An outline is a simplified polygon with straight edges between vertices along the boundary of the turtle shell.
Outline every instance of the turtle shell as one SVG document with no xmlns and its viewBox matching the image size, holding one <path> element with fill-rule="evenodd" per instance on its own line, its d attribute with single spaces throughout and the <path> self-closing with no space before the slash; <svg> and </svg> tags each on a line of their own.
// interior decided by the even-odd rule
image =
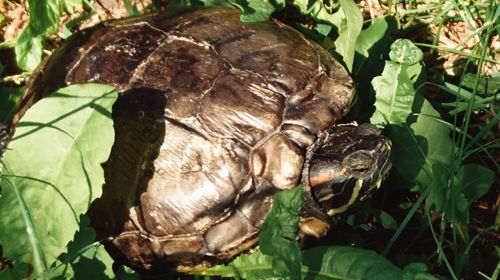
<svg viewBox="0 0 500 280">
<path fill-rule="evenodd" d="M 348 108 L 354 96 L 353 82 L 344 67 L 325 50 L 295 30 L 275 20 L 257 23 L 241 23 L 239 10 L 227 8 L 206 8 L 202 9 L 169 11 L 137 18 L 108 22 L 80 32 L 54 53 L 32 80 L 27 94 L 36 100 L 62 86 L 77 83 L 95 82 L 113 84 L 121 94 L 113 108 L 116 138 L 109 160 L 104 164 L 106 181 L 102 197 L 94 202 L 89 213 L 100 236 L 108 238 L 108 246 L 115 256 L 138 268 L 151 269 L 170 263 L 178 269 L 227 260 L 255 244 L 274 195 L 279 190 L 291 188 L 300 183 L 307 150 L 321 133 L 338 121 Z"/>
</svg>

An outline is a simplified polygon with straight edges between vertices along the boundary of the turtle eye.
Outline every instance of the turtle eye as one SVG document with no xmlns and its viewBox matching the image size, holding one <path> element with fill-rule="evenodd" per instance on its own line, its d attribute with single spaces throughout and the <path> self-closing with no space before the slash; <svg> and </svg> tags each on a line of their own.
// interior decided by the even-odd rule
<svg viewBox="0 0 500 280">
<path fill-rule="evenodd" d="M 365 162 L 356 162 L 355 164 L 350 166 L 350 169 L 354 171 L 361 172 L 365 172 L 369 170 L 370 169 L 370 165 Z"/>
<path fill-rule="evenodd" d="M 357 151 L 347 156 L 346 156 L 342 162 L 345 167 L 352 171 L 359 173 L 364 173 L 370 170 L 374 164 L 374 160 L 372 156 L 369 152 L 365 151 Z"/>
</svg>

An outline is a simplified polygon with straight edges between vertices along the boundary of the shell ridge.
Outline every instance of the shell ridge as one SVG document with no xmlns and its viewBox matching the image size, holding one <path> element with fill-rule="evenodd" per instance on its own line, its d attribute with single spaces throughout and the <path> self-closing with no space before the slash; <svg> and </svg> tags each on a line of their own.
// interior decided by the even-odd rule
<svg viewBox="0 0 500 280">
<path fill-rule="evenodd" d="M 155 49 L 139 63 L 130 77 L 128 82 L 127 83 L 126 88 L 130 88 L 135 81 L 137 80 L 137 76 L 143 74 L 145 69 L 147 65 L 151 60 L 155 53 L 156 52 L 168 41 L 168 35 L 164 37 L 163 36 L 161 41 Z M 164 31 L 161 32 L 165 35 Z"/>
<path fill-rule="evenodd" d="M 87 55 L 90 52 L 99 44 L 100 44 L 100 41 L 97 41 L 85 50 L 83 52 L 79 52 L 80 54 L 80 56 L 70 69 L 67 72 L 67 74 L 65 78 L 65 83 L 68 84 L 69 84 L 68 79 L 68 77 L 71 77 L 75 69 L 79 66 L 81 62 Z M 106 32 L 103 39 L 109 37 L 109 34 L 113 33 L 111 32 Z"/>
</svg>

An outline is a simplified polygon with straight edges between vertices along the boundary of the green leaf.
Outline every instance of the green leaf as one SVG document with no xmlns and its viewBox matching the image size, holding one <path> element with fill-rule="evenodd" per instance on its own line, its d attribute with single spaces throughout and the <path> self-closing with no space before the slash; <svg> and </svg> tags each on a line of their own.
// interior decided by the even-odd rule
<svg viewBox="0 0 500 280">
<path fill-rule="evenodd" d="M 52 34 L 56 33 L 59 27 L 59 19 L 64 11 L 71 11 L 77 6 L 81 6 L 82 0 L 73 0 L 69 1 L 61 0 L 47 0 L 43 1 L 35 0 L 28 0 L 30 17 L 29 23 L 26 27 L 20 34 L 16 41 L 15 49 L 17 66 L 26 71 L 32 71 L 41 61 L 43 50 L 43 41 Z"/>
<path fill-rule="evenodd" d="M 265 220 L 263 229 L 259 237 L 259 243 L 262 253 L 275 257 L 273 264 L 273 268 L 278 275 L 283 276 L 291 275 L 292 279 L 300 274 L 300 268 L 302 260 L 300 248 L 296 239 L 300 210 L 304 200 L 303 187 L 300 185 L 293 189 L 287 190 L 283 190 L 275 195 L 272 207 Z"/>
<path fill-rule="evenodd" d="M 136 4 L 132 4 L 131 0 L 123 0 L 124 5 L 127 11 L 129 16 L 135 16 L 139 15 L 139 11 Z"/>
<path fill-rule="evenodd" d="M 31 31 L 37 35 L 48 36 L 56 32 L 58 27 L 59 19 L 61 12 L 62 4 L 61 0 L 48 0 L 44 1 L 32 0 L 28 0 L 30 16 L 30 20 L 28 26 Z"/>
<path fill-rule="evenodd" d="M 439 161 L 434 161 L 431 165 L 431 170 L 430 175 L 424 183 L 430 187 L 430 193 L 428 198 L 429 202 L 433 204 L 436 210 L 444 213 L 447 220 L 462 225 L 468 225 L 469 221 L 469 209 L 471 204 L 487 192 L 494 180 L 495 176 L 491 170 L 476 164 L 468 164 L 461 166 L 456 173 L 454 173 L 453 164 L 448 163 L 446 164 Z"/>
<path fill-rule="evenodd" d="M 402 278 L 402 271 L 393 264 L 383 257 L 372 251 L 350 247 L 334 246 L 329 247 L 318 247 L 307 250 L 303 252 L 304 264 L 308 269 L 305 279 L 366 279 L 375 280 L 380 279 L 389 280 Z"/>
<path fill-rule="evenodd" d="M 371 123 L 378 124 L 401 124 L 405 122 L 407 117 L 410 115 L 414 97 L 414 82 L 410 77 L 408 72 L 415 70 L 410 68 L 417 68 L 419 72 L 422 66 L 416 65 L 409 67 L 405 65 L 396 63 L 391 61 L 387 61 L 385 67 L 381 76 L 375 77 L 372 81 L 373 88 L 375 89 L 376 95 L 376 100 L 375 102 L 376 110 L 370 119 Z"/>
<path fill-rule="evenodd" d="M 497 74 L 497 76 L 484 77 L 482 76 L 480 77 L 479 82 L 477 86 L 477 92 L 481 94 L 488 95 L 493 95 L 499 92 L 500 86 L 500 75 Z M 475 86 L 476 74 L 472 73 L 467 73 L 463 75 L 462 82 L 462 86 L 473 90 Z"/>
<path fill-rule="evenodd" d="M 227 265 L 218 265 L 210 268 L 199 273 L 201 275 L 213 276 L 230 277 L 238 279 L 269 279 L 275 277 L 273 270 L 273 264 L 274 257 L 265 255 L 259 250 L 258 250 L 249 255 L 243 254 Z"/>
<path fill-rule="evenodd" d="M 468 204 L 466 199 L 462 192 L 460 183 L 456 181 L 453 172 L 448 165 L 443 164 L 439 162 L 434 162 L 431 167 L 432 169 L 432 181 L 430 185 L 430 193 L 428 197 L 429 202 L 432 203 L 437 211 L 444 213 L 447 219 L 454 222 L 459 222 L 463 224 L 468 220 Z"/>
<path fill-rule="evenodd" d="M 421 108 L 413 111 L 420 113 L 419 114 L 415 123 L 411 124 L 410 126 L 416 138 L 424 139 L 424 141 L 419 144 L 418 151 L 425 151 L 425 163 L 430 166 L 434 162 L 439 162 L 445 164 L 450 164 L 452 161 L 452 155 L 455 144 L 449 135 L 450 131 L 450 127 L 446 123 L 442 121 L 439 112 L 437 112 L 427 100 L 419 96 L 419 100 L 415 101 L 422 101 Z M 433 181 L 427 175 L 426 170 L 421 170 L 415 180 L 422 186 L 428 185 Z M 408 146 L 416 145 L 413 141 L 407 143 Z M 414 107 L 419 105 L 414 104 Z M 414 156 L 419 156 L 419 153 Z M 416 146 L 412 148 L 417 148 Z"/>
<path fill-rule="evenodd" d="M 357 39 L 361 31 L 363 23 L 363 18 L 359 8 L 354 1 L 350 0 L 339 0 L 341 7 L 338 13 L 342 12 L 343 23 L 343 28 L 338 30 L 339 36 L 335 41 L 336 51 L 338 53 L 341 55 L 348 70 L 351 72 L 353 67 L 356 45 Z"/>
<path fill-rule="evenodd" d="M 94 242 L 96 235 L 95 230 L 89 226 L 90 220 L 86 215 L 80 215 L 80 227 L 73 240 L 68 245 L 68 252 L 61 254 L 56 262 L 51 267 L 50 271 L 43 276 L 49 279 L 116 279 L 112 268 L 113 260 L 104 248 L 104 246 L 98 242 Z"/>
<path fill-rule="evenodd" d="M 357 97 L 356 104 L 351 112 L 356 116 L 355 119 L 362 122 L 368 122 L 375 109 L 373 104 L 375 99 L 375 91 L 371 83 L 375 76 L 379 76 L 383 71 L 385 62 L 384 58 L 389 51 L 389 45 L 390 35 L 398 29 L 397 22 L 394 17 L 387 16 L 387 17 L 374 19 L 369 27 L 361 31 L 356 43 L 356 53 L 352 72 L 357 82 Z M 356 110 L 361 107 L 363 110 Z"/>
<path fill-rule="evenodd" d="M 458 181 L 461 182 L 463 192 L 470 205 L 471 204 L 478 199 L 488 192 L 495 179 L 495 173 L 489 169 L 477 164 L 464 164 L 460 169 L 457 174 Z"/>
<path fill-rule="evenodd" d="M 82 7 L 84 1 L 82 0 L 63 0 L 64 10 L 67 13 L 73 13 L 75 9 Z"/>
<path fill-rule="evenodd" d="M 241 4 L 237 5 L 242 9 L 242 14 L 240 18 L 242 22 L 256 22 L 268 20 L 271 15 L 275 10 L 275 7 L 269 2 L 265 0 L 247 0 L 247 4 Z"/>
<path fill-rule="evenodd" d="M 38 36 L 32 32 L 28 25 L 21 33 L 17 39 L 15 44 L 16 62 L 18 66 L 22 69 L 26 71 L 30 71 L 36 68 L 36 67 L 41 61 L 43 50 L 43 36 Z"/>
<path fill-rule="evenodd" d="M 16 107 L 19 100 L 23 93 L 23 88 L 19 87 L 0 87 L 0 123 L 9 123 L 12 119 L 13 115 L 16 113 L 17 107 Z"/>
<path fill-rule="evenodd" d="M 363 279 L 372 280 L 382 279 L 387 280 L 401 280 L 403 275 L 403 271 L 383 257 L 372 251 L 352 247 L 334 246 L 327 247 L 318 247 L 307 250 L 302 253 L 304 259 L 300 274 L 301 279 L 330 280 L 359 280 Z M 230 277 L 238 279 L 277 279 L 273 272 L 272 265 L 274 258 L 263 254 L 259 250 L 249 255 L 241 255 L 232 262 L 226 265 L 221 265 L 210 268 L 200 273 L 200 275 Z"/>
<path fill-rule="evenodd" d="M 384 61 L 382 57 L 386 54 L 389 49 L 388 39 L 389 41 L 389 35 L 397 30 L 397 23 L 393 17 L 387 16 L 382 18 L 375 18 L 369 27 L 361 31 L 356 42 L 356 54 L 352 72 L 359 78 L 364 78 L 366 75 L 366 71 L 373 69 L 375 63 L 377 63 L 375 69 L 379 71 L 377 74 L 378 76 L 382 71 Z M 363 73 L 363 75 L 359 75 L 359 73 Z"/>
<path fill-rule="evenodd" d="M 406 265 L 403 270 L 404 275 L 403 276 L 403 280 L 416 280 L 414 279 L 423 280 L 437 280 L 439 279 L 435 277 L 428 273 L 427 272 L 428 268 L 426 267 L 428 266 L 423 263 L 411 263 L 407 265 Z"/>
<path fill-rule="evenodd" d="M 338 36 L 335 41 L 335 50 L 329 50 L 334 51 L 340 55 L 346 67 L 351 71 L 353 66 L 356 42 L 358 36 L 362 28 L 363 19 L 360 11 L 356 4 L 351 0 L 339 0 L 340 8 L 336 13 L 330 14 L 321 1 L 298 0 L 294 0 L 293 3 L 301 12 L 301 13 L 312 17 L 319 23 L 327 23 L 335 27 L 338 33 Z M 324 42 L 323 45 L 330 45 Z M 329 42 L 329 37 L 325 39 Z"/>
<path fill-rule="evenodd" d="M 389 214 L 386 212 L 382 210 L 378 210 L 380 211 L 377 211 L 375 217 L 380 224 L 381 224 L 383 228 L 395 230 L 397 227 L 397 223 L 395 219 Z"/>
<path fill-rule="evenodd" d="M 409 65 L 407 66 L 413 65 L 419 62 L 423 59 L 423 54 L 421 50 L 413 44 L 411 40 L 405 39 L 398 39 L 391 44 L 391 50 L 389 54 L 390 60 L 400 64 Z"/>
<path fill-rule="evenodd" d="M 312 16 L 315 19 L 319 22 L 325 22 L 335 26 L 332 15 L 328 11 L 320 1 L 298 0 L 294 0 L 293 5 L 297 7 L 300 11 L 303 14 Z"/>
<path fill-rule="evenodd" d="M 446 124 L 442 122 L 439 114 L 426 99 L 420 96 L 417 96 L 413 111 L 419 113 L 416 121 L 401 126 L 393 125 L 387 127 L 387 132 L 393 144 L 393 152 L 392 154 L 393 166 L 406 181 L 417 183 L 421 186 L 430 186 L 433 180 L 431 167 L 433 162 L 439 162 L 445 164 L 451 163 L 452 154 L 454 143 L 449 135 L 449 128 Z"/>
<path fill-rule="evenodd" d="M 44 273 L 47 269 L 65 249 L 78 227 L 80 214 L 85 213 L 91 202 L 101 195 L 101 190 L 104 179 L 101 164 L 108 158 L 114 135 L 110 110 L 118 94 L 111 86 L 94 84 L 69 86 L 38 102 L 28 111 L 18 125 L 13 139 L 4 155 L 2 179 L 0 185 L 2 192 L 0 199 L 0 243 L 4 250 L 4 256 L 13 261 L 15 272 L 23 278 L 27 277 L 31 271 L 37 274 Z M 31 267 L 28 271 L 22 264 L 27 264 Z"/>
<path fill-rule="evenodd" d="M 460 223 L 462 225 L 468 225 L 469 221 L 469 209 L 473 202 L 474 202 L 486 193 L 490 188 L 495 179 L 495 174 L 490 170 L 480 165 L 474 164 L 466 164 L 461 166 L 456 175 L 452 174 L 455 184 L 451 190 L 450 201 L 450 207 L 445 211 L 448 212 L 449 220 Z"/>
<path fill-rule="evenodd" d="M 491 170 L 476 164 L 468 164 L 461 166 L 455 175 L 450 167 L 439 162 L 434 162 L 432 166 L 432 178 L 431 191 L 429 197 L 429 201 L 433 203 L 435 209 L 445 214 L 447 220 L 458 224 L 462 226 L 468 225 L 469 221 L 469 209 L 471 204 L 487 192 L 494 180 L 495 176 Z M 465 236 L 468 233 L 464 232 Z"/>
<path fill-rule="evenodd" d="M 376 99 L 375 104 L 376 110 L 370 120 L 373 123 L 382 126 L 385 124 L 403 124 L 412 111 L 411 109 L 415 93 L 414 85 L 417 81 L 422 71 L 422 66 L 418 63 L 422 58 L 421 51 L 408 40 L 396 40 L 391 46 L 390 56 L 392 61 L 387 61 L 385 67 L 381 76 L 375 77 L 372 81 L 372 85 L 376 93 Z"/>
<path fill-rule="evenodd" d="M 123 280 L 140 280 L 141 278 L 139 274 L 127 266 L 121 265 L 115 271 L 115 273 L 116 279 Z"/>
</svg>

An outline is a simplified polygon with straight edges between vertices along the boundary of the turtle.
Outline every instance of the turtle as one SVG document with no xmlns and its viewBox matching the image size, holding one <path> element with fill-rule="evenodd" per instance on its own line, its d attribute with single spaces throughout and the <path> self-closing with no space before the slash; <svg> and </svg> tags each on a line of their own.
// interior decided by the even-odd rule
<svg viewBox="0 0 500 280">
<path fill-rule="evenodd" d="M 105 179 L 102 196 L 93 202 L 88 212 L 93 226 L 114 258 L 140 271 L 170 270 L 192 271 L 227 261 L 255 246 L 276 192 L 298 186 L 303 186 L 305 202 L 300 215 L 299 234 L 320 238 L 328 232 L 333 217 L 370 196 L 389 172 L 391 142 L 372 124 L 339 123 L 352 104 L 355 96 L 355 85 L 345 67 L 326 50 L 294 29 L 276 20 L 253 23 L 241 22 L 239 10 L 225 7 L 168 10 L 138 17 L 109 21 L 76 33 L 50 56 L 35 72 L 29 82 L 23 100 L 27 104 L 46 96 L 58 88 L 72 84 L 93 82 L 113 85 L 120 93 L 112 111 L 115 133 L 115 140 L 108 160 L 103 164 Z"/>
</svg>

